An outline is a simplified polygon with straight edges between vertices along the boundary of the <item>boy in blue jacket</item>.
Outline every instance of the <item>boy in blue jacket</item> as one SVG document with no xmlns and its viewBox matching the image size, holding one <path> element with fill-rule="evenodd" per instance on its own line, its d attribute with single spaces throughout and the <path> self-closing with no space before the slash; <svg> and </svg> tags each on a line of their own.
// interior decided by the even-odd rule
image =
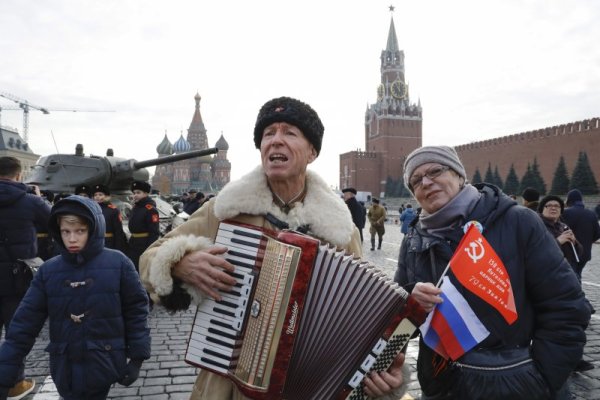
<svg viewBox="0 0 600 400">
<path fill-rule="evenodd" d="M 148 326 L 148 298 L 132 262 L 119 251 L 104 248 L 105 222 L 101 209 L 93 200 L 79 196 L 71 196 L 58 202 L 52 209 L 49 222 L 49 231 L 60 249 L 60 255 L 49 260 L 42 265 L 15 314 L 0 350 L 0 400 L 6 399 L 8 390 L 17 380 L 18 366 L 30 351 L 47 318 L 49 322 L 50 342 L 46 349 L 50 354 L 50 372 L 59 393 L 65 400 L 78 399 L 106 399 L 111 386 L 115 382 L 128 386 L 137 379 L 142 362 L 150 357 L 150 330 Z"/>
</svg>

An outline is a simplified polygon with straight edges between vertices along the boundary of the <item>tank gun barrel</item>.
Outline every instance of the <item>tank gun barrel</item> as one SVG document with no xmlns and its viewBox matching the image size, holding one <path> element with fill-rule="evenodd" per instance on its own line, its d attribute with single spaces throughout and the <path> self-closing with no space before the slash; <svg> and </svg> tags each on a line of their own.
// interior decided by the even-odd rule
<svg viewBox="0 0 600 400">
<path fill-rule="evenodd" d="M 197 157 L 201 157 L 217 153 L 219 149 L 215 147 L 202 150 L 196 150 L 178 154 L 142 161 L 137 161 L 133 163 L 134 169 L 139 169 L 144 168 L 150 166 L 154 166 L 178 161 Z"/>
</svg>

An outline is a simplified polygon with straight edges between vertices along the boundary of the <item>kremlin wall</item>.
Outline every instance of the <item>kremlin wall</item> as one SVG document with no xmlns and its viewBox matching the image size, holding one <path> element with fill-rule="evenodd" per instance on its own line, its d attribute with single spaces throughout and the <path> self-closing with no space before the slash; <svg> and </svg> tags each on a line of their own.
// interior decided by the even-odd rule
<svg viewBox="0 0 600 400">
<path fill-rule="evenodd" d="M 560 156 L 564 157 L 569 177 L 571 177 L 574 168 L 580 151 L 586 152 L 596 180 L 600 181 L 600 125 L 600 118 L 594 118 L 580 121 L 496 138 L 488 140 L 461 145 L 455 147 L 466 169 L 470 181 L 477 168 L 484 177 L 490 162 L 492 171 L 497 167 L 502 180 L 506 180 L 511 164 L 514 165 L 517 176 L 521 180 L 527 168 L 528 163 L 532 165 L 536 157 L 540 172 L 549 191 Z"/>
</svg>

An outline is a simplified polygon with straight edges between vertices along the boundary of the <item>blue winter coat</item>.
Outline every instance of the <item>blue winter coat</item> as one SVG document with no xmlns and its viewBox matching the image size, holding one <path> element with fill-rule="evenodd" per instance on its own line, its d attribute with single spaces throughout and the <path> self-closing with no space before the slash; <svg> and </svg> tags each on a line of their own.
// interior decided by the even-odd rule
<svg viewBox="0 0 600 400">
<path fill-rule="evenodd" d="M 491 334 L 478 347 L 485 348 L 531 346 L 532 357 L 550 392 L 555 393 L 565 382 L 581 357 L 586 339 L 585 330 L 590 317 L 579 282 L 552 235 L 548 231 L 539 216 L 531 210 L 520 206 L 492 185 L 476 185 L 482 195 L 471 214 L 463 222 L 476 220 L 482 223 L 484 236 L 503 262 L 510 278 L 519 318 L 509 326 L 499 312 L 471 292 L 463 288 L 453 275 L 449 275 L 452 281 Z M 403 238 L 395 280 L 411 293 L 416 282 L 431 282 L 436 283 L 447 265 L 463 234 L 462 225 L 446 234 L 444 238 L 432 236 L 421 230 L 418 224 Z M 456 381 L 455 371 L 448 365 L 443 368 L 438 365 L 434 367 L 435 353 L 421 341 L 417 366 L 419 379 L 423 392 L 429 396 L 448 392 Z"/>
<path fill-rule="evenodd" d="M 405 234 L 408 233 L 409 227 L 411 223 L 415 218 L 416 217 L 416 213 L 414 209 L 412 208 L 408 208 L 404 210 L 400 216 L 400 220 L 402 224 L 401 227 L 401 233 Z"/>
<path fill-rule="evenodd" d="M 49 260 L 42 265 L 14 316 L 4 342 L 0 348 L 0 386 L 11 387 L 17 378 L 19 362 L 28 354 L 45 322 L 49 317 L 50 342 L 46 349 L 50 354 L 50 371 L 59 393 L 64 397 L 77 398 L 86 398 L 88 393 L 108 388 L 123 377 L 126 371 L 127 358 L 139 360 L 149 359 L 150 353 L 150 331 L 147 323 L 148 311 L 147 296 L 131 261 L 118 251 L 104 248 L 104 220 L 100 207 L 92 200 L 78 196 L 70 196 L 57 203 L 52 209 L 49 226 L 50 233 L 60 248 L 61 254 Z M 67 251 L 61 239 L 57 219 L 58 214 L 75 214 L 87 219 L 90 225 L 89 237 L 86 245 L 80 253 L 72 254 Z"/>
</svg>

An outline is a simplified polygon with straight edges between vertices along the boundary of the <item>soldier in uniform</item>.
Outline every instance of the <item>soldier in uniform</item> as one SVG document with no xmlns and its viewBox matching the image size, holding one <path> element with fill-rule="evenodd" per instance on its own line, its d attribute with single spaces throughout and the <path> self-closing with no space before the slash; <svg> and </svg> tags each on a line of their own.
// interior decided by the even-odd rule
<svg viewBox="0 0 600 400">
<path fill-rule="evenodd" d="M 78 185 L 75 189 L 74 194 L 89 198 L 93 197 L 92 196 L 92 189 L 89 185 L 83 184 L 82 185 Z"/>
<path fill-rule="evenodd" d="M 122 217 L 118 208 L 110 202 L 110 191 L 106 185 L 99 184 L 94 186 L 93 191 L 94 200 L 100 205 L 106 223 L 105 240 L 105 247 L 118 250 L 124 253 L 126 252 L 127 244 L 127 240 L 123 228 Z"/>
<path fill-rule="evenodd" d="M 139 257 L 151 244 L 159 238 L 159 215 L 154 201 L 148 195 L 151 190 L 151 185 L 144 181 L 134 181 L 131 186 L 134 204 L 130 215 L 128 224 L 131 235 L 129 240 L 129 244 L 127 254 L 134 264 L 137 270 L 139 270 Z"/>
</svg>

